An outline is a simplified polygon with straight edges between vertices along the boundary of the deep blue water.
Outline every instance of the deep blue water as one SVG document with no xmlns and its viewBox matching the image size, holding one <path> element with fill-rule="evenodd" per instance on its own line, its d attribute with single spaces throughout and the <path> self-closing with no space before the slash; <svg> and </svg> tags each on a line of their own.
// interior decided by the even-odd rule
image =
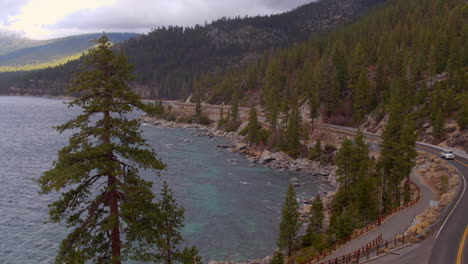
<svg viewBox="0 0 468 264">
<path fill-rule="evenodd" d="M 187 130 L 142 126 L 144 136 L 168 167 L 158 178 L 154 173 L 145 172 L 143 176 L 154 181 L 154 191 L 158 193 L 161 181 L 166 179 L 173 190 L 178 202 L 186 208 L 184 235 L 187 245 L 197 245 L 205 263 L 212 259 L 222 259 L 241 260 L 266 257 L 276 249 L 275 242 L 277 234 L 281 206 L 288 182 L 291 177 L 305 177 L 306 186 L 296 189 L 300 195 L 311 196 L 324 186 L 316 179 L 310 176 L 287 172 L 277 172 L 261 166 L 251 166 L 243 156 L 215 148 L 219 144 L 228 144 L 226 140 L 219 138 L 213 139 L 195 136 L 193 131 Z M 35 181 L 44 171 L 50 168 L 58 150 L 66 144 L 68 136 L 59 134 L 52 127 L 62 123 L 79 113 L 79 109 L 69 109 L 59 100 L 24 97 L 0 97 L 0 263 L 16 264 L 31 263 L 51 263 L 61 240 L 65 237 L 66 229 L 60 224 L 43 224 L 47 217 L 47 204 L 56 199 L 58 194 L 42 196 L 38 195 L 39 188 Z"/>
</svg>

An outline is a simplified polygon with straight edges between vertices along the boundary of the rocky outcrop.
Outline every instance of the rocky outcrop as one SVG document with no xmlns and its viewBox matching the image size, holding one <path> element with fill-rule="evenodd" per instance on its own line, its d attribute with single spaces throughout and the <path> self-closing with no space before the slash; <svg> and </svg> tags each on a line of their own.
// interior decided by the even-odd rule
<svg viewBox="0 0 468 264">
<path fill-rule="evenodd" d="M 228 145 L 218 145 L 219 148 L 244 155 L 253 164 L 259 164 L 264 165 L 273 169 L 283 171 L 287 170 L 292 171 L 301 171 L 316 177 L 321 177 L 321 179 L 329 183 L 332 187 L 337 188 L 338 184 L 336 178 L 336 171 L 335 167 L 329 164 L 324 165 L 317 161 L 313 161 L 303 158 L 295 159 L 283 152 L 273 151 L 253 145 L 246 144 L 243 137 L 234 132 L 227 132 L 217 129 L 216 125 L 207 126 L 196 124 L 185 124 L 172 121 L 168 121 L 147 116 L 142 116 L 141 119 L 143 123 L 159 126 L 174 128 L 193 129 L 195 134 L 198 136 L 209 137 L 223 137 L 231 141 L 234 144 Z M 292 185 L 296 187 L 303 185 L 302 183 L 298 182 Z"/>
</svg>

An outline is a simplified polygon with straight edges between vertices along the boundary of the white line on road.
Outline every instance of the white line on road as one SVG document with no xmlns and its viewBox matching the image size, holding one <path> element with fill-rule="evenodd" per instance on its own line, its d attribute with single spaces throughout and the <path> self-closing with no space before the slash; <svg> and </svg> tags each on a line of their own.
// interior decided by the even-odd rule
<svg viewBox="0 0 468 264">
<path fill-rule="evenodd" d="M 458 172 L 459 173 L 464 185 L 462 194 L 459 198 L 457 202 L 450 212 L 446 219 L 445 220 L 437 233 L 435 237 L 437 239 L 440 233 L 444 227 L 446 223 L 457 206 L 462 199 L 466 190 L 466 181 L 463 174 L 461 173 L 459 169 L 452 165 Z"/>
</svg>

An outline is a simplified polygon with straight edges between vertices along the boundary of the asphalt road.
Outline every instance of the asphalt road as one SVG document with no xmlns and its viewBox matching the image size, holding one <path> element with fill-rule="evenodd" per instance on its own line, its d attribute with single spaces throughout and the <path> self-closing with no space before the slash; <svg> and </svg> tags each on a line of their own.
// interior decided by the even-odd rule
<svg viewBox="0 0 468 264">
<path fill-rule="evenodd" d="M 396 255 L 393 255 L 380 260 L 375 261 L 375 263 L 418 263 L 441 264 L 468 264 L 468 193 L 466 189 L 468 178 L 468 157 L 455 154 L 455 159 L 447 162 L 455 167 L 462 176 L 460 190 L 461 195 L 447 216 L 443 221 L 441 226 L 436 230 L 432 236 L 422 243 L 413 248 L 404 250 Z M 421 143 L 417 143 L 417 149 L 439 157 L 442 149 L 438 147 Z M 313 125 L 322 128 L 330 128 L 339 130 L 343 130 L 346 135 L 346 130 L 352 134 L 357 129 L 331 125 L 315 124 Z M 374 139 L 379 139 L 379 135 L 367 133 L 365 133 L 366 137 Z"/>
<path fill-rule="evenodd" d="M 435 232 L 434 237 L 435 241 L 431 252 L 431 256 L 429 259 L 429 264 L 445 264 L 449 263 L 462 264 L 468 264 L 468 239 L 465 231 L 468 229 L 468 194 L 466 191 L 466 183 L 468 179 L 468 159 L 459 155 L 455 155 L 455 160 L 448 161 L 451 165 L 455 167 L 463 177 L 462 179 L 460 191 L 462 195 L 451 212 L 445 220 L 440 228 Z M 418 144 L 418 148 L 433 154 L 438 156 L 441 150 L 439 149 L 425 145 Z"/>
</svg>

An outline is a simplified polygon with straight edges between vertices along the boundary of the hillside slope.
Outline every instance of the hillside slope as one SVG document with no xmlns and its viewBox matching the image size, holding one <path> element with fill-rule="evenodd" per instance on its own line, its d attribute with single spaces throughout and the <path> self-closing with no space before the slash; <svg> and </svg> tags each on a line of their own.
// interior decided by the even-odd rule
<svg viewBox="0 0 468 264">
<path fill-rule="evenodd" d="M 43 45 L 44 45 L 50 42 L 47 41 L 39 40 L 34 40 L 22 37 L 16 33 L 4 30 L 0 30 L 0 56 L 5 55 L 10 53 L 24 48 L 28 48 Z"/>
<path fill-rule="evenodd" d="M 200 74 L 208 72 L 217 73 L 229 66 L 238 68 L 262 57 L 264 52 L 272 48 L 283 47 L 306 40 L 312 35 L 317 35 L 325 32 L 335 27 L 349 22 L 369 8 L 382 0 L 323 0 L 302 6 L 286 13 L 276 15 L 229 19 L 223 18 L 205 26 L 197 26 L 190 28 L 175 27 L 161 28 L 129 40 L 119 46 L 129 57 L 130 62 L 134 64 L 136 76 L 135 86 L 140 93 L 147 97 L 183 98 L 187 96 L 192 89 L 193 79 Z M 13 92 L 9 88 L 14 87 L 15 91 L 27 93 L 47 93 L 52 90 L 63 93 L 63 84 L 67 82 L 76 64 L 72 64 L 56 69 L 31 73 L 24 77 L 12 82 L 5 81 L 5 77 L 0 76 L 0 91 L 7 92 Z"/>
<path fill-rule="evenodd" d="M 426 142 L 437 144 L 447 140 L 447 146 L 468 149 L 468 137 L 466 133 L 468 126 L 468 49 L 465 44 L 468 40 L 468 5 L 462 0 L 447 1 L 441 0 L 393 0 L 379 6 L 350 25 L 337 28 L 329 33 L 304 43 L 274 52 L 260 61 L 239 70 L 232 68 L 220 74 L 201 76 L 194 85 L 194 93 L 201 100 L 213 103 L 230 103 L 238 94 L 244 104 L 262 104 L 271 122 L 271 127 L 279 127 L 279 134 L 285 134 L 290 122 L 288 118 L 302 105 L 309 107 L 310 117 L 328 123 L 377 129 L 387 122 L 389 116 L 400 116 L 398 122 L 414 122 L 414 128 Z"/>
<path fill-rule="evenodd" d="M 0 70 L 4 71 L 22 69 L 34 68 L 35 65 L 45 65 L 43 66 L 54 65 L 54 63 L 68 57 L 79 57 L 81 54 L 94 45 L 92 40 L 97 38 L 102 34 L 87 34 L 85 35 L 81 35 L 55 39 L 44 41 L 35 41 L 10 37 L 10 41 L 17 44 L 20 40 L 25 42 L 26 47 L 22 48 L 17 48 L 16 50 L 8 52 L 0 57 Z M 136 34 L 130 33 L 108 33 L 107 35 L 112 42 L 121 42 L 137 35 Z M 7 45 L 7 38 L 3 38 L 5 42 L 0 44 Z"/>
</svg>

